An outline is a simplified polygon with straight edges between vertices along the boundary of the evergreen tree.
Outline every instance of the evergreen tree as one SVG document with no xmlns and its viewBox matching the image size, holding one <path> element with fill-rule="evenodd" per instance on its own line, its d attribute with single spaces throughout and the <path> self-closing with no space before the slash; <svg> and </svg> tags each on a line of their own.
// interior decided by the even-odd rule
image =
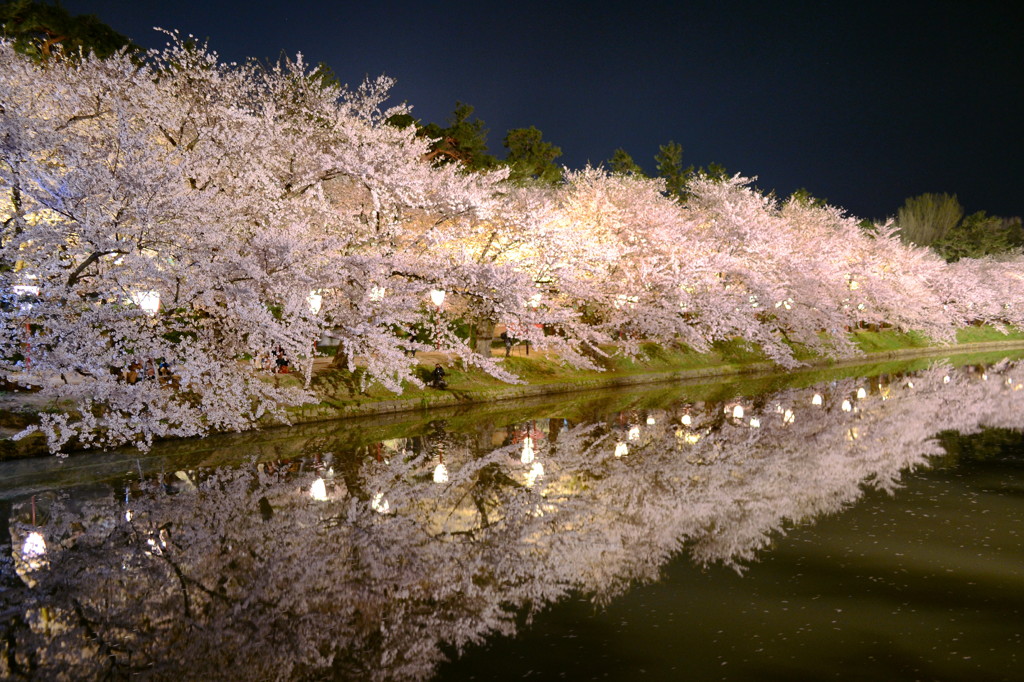
<svg viewBox="0 0 1024 682">
<path fill-rule="evenodd" d="M 607 164 L 611 172 L 618 175 L 636 175 L 642 177 L 647 177 L 642 168 L 638 165 L 630 154 L 622 148 L 618 148 L 613 153 L 612 157 L 608 160 Z"/>
<path fill-rule="evenodd" d="M 686 185 L 693 173 L 693 166 L 684 167 L 682 161 L 683 149 L 681 145 L 673 141 L 669 141 L 668 143 L 659 147 L 659 152 L 654 157 L 659 176 L 665 180 L 668 195 L 680 201 L 685 201 L 687 194 Z"/>
<path fill-rule="evenodd" d="M 542 132 L 533 126 L 509 130 L 504 140 L 504 145 L 509 151 L 505 162 L 511 169 L 510 178 L 520 180 L 531 178 L 551 184 L 561 180 L 563 170 L 553 161 L 563 153 L 560 148 L 542 140 Z"/>
<path fill-rule="evenodd" d="M 73 58 L 80 51 L 84 53 L 93 52 L 103 59 L 125 47 L 134 53 L 139 47 L 93 15 L 72 16 L 61 5 L 51 5 L 33 0 L 15 0 L 0 6 L 0 22 L 5 37 L 11 40 L 16 50 L 31 57 L 37 61 L 44 61 L 57 57 Z"/>
<path fill-rule="evenodd" d="M 483 121 L 477 118 L 472 118 L 475 109 L 471 105 L 458 101 L 453 112 L 449 117 L 447 128 L 431 123 L 420 128 L 419 135 L 435 139 L 427 158 L 437 164 L 456 162 L 463 164 L 468 170 L 483 170 L 494 167 L 498 162 L 494 156 L 489 154 L 486 139 L 488 132 Z"/>
</svg>

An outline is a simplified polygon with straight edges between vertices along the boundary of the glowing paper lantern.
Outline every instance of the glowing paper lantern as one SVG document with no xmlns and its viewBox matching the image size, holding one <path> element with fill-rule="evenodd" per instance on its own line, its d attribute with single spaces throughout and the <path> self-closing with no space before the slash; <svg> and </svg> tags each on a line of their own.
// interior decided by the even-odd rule
<svg viewBox="0 0 1024 682">
<path fill-rule="evenodd" d="M 535 456 L 533 441 L 532 437 L 527 436 L 523 442 L 523 447 L 521 457 L 521 462 L 524 464 L 530 464 L 534 462 Z"/>
<path fill-rule="evenodd" d="M 324 478 L 318 477 L 312 484 L 310 488 L 310 495 L 312 499 L 319 501 L 326 501 L 328 498 Z"/>
<path fill-rule="evenodd" d="M 440 484 L 447 483 L 449 480 L 449 474 L 446 465 L 443 463 L 439 463 L 435 468 L 433 474 L 433 482 Z"/>
</svg>

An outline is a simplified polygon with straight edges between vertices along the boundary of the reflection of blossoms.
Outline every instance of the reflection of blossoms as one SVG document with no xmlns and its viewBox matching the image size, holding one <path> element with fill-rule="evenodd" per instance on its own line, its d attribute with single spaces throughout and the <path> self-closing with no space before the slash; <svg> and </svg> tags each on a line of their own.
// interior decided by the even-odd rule
<svg viewBox="0 0 1024 682">
<path fill-rule="evenodd" d="M 580 589 L 608 599 L 636 580 L 654 580 L 665 561 L 683 547 L 699 562 L 749 562 L 777 529 L 853 503 L 866 485 L 892 491 L 904 470 L 941 451 L 932 437 L 948 428 L 970 433 L 983 426 L 1021 428 L 1024 416 L 1024 371 L 1010 365 L 984 373 L 938 368 L 907 378 L 848 379 L 744 401 L 744 418 L 735 418 L 735 405 L 695 404 L 648 411 L 623 457 L 622 421 L 563 425 L 530 436 L 531 462 L 523 459 L 524 441 L 511 438 L 495 449 L 480 444 L 500 441 L 503 430 L 463 437 L 441 431 L 415 442 L 389 442 L 369 451 L 363 461 L 332 459 L 308 469 L 264 466 L 196 473 L 134 483 L 131 492 L 80 502 L 53 500 L 46 518 L 33 527 L 18 517 L 10 524 L 19 579 L 9 574 L 0 610 L 6 615 L 0 662 L 5 677 L 179 676 L 187 664 L 190 676 L 217 679 L 318 677 L 400 679 L 428 677 L 442 657 L 441 643 L 459 648 L 495 632 L 513 634 L 517 616 Z M 436 481 L 442 443 L 446 482 Z"/>
</svg>

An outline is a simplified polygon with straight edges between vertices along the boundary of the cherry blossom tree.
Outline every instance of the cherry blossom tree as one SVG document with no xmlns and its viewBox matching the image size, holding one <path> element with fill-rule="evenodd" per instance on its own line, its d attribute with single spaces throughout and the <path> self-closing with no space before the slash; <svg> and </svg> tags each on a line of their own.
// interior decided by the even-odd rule
<svg viewBox="0 0 1024 682">
<path fill-rule="evenodd" d="M 782 367 L 795 367 L 794 346 L 832 355 L 856 352 L 846 333 L 862 325 L 888 325 L 946 342 L 968 322 L 1021 325 L 1021 254 L 946 264 L 929 251 L 901 243 L 891 224 L 865 234 L 854 218 L 831 206 L 766 197 L 743 178 L 691 177 L 683 206 L 666 195 L 664 181 L 594 169 L 566 170 L 561 183 L 526 186 L 508 182 L 507 170 L 479 171 L 431 163 L 430 141 L 391 123 L 410 109 L 386 106 L 392 81 L 378 77 L 352 89 L 335 86 L 297 56 L 274 65 L 226 64 L 204 46 L 169 32 L 167 48 L 140 55 L 93 56 L 39 65 L 0 43 L 0 184 L 4 190 L 0 239 L 0 373 L 10 383 L 37 386 L 57 402 L 40 424 L 53 450 L 132 443 L 145 448 L 156 438 L 249 428 L 265 418 L 284 419 L 284 407 L 316 399 L 308 389 L 316 341 L 328 330 L 340 343 L 335 363 L 396 392 L 418 381 L 413 351 L 431 348 L 511 383 L 518 379 L 490 355 L 494 324 L 576 366 L 593 368 L 609 347 L 632 356 L 648 341 L 705 351 L 718 341 L 745 339 Z M 288 359 L 305 380 L 283 385 L 256 361 L 274 352 Z M 473 347 L 457 334 L 457 323 L 469 323 L 478 339 Z"/>
</svg>

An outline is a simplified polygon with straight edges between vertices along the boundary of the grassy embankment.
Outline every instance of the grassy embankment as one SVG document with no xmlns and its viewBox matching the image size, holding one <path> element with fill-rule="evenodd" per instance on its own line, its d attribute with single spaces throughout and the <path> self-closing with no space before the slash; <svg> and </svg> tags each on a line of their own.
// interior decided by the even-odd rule
<svg viewBox="0 0 1024 682">
<path fill-rule="evenodd" d="M 683 349 L 666 349 L 653 344 L 645 346 L 647 357 L 631 359 L 613 355 L 601 360 L 606 371 L 577 371 L 560 364 L 556 358 L 534 352 L 527 356 L 523 347 L 517 347 L 511 357 L 500 359 L 505 367 L 523 379 L 525 384 L 511 385 L 498 381 L 476 369 L 467 369 L 436 353 L 418 354 L 419 370 L 425 380 L 437 362 L 446 366 L 447 390 L 409 386 L 399 397 L 375 385 L 360 391 L 360 373 L 328 369 L 328 359 L 320 359 L 312 384 L 322 402 L 290 410 L 293 423 L 322 421 L 326 419 L 434 408 L 455 407 L 469 403 L 493 403 L 497 410 L 520 409 L 497 402 L 512 398 L 535 398 L 550 395 L 563 412 L 570 391 L 584 391 L 681 379 L 708 378 L 701 399 L 714 400 L 738 391 L 736 382 L 720 383 L 713 377 L 746 374 L 742 384 L 752 391 L 768 390 L 780 380 L 789 385 L 808 385 L 841 375 L 856 375 L 905 370 L 909 364 L 905 358 L 917 352 L 922 356 L 917 362 L 925 364 L 942 355 L 958 355 L 961 363 L 993 362 L 1010 353 L 1014 345 L 1024 355 L 1024 331 L 1004 335 L 991 328 L 971 328 L 960 331 L 957 345 L 937 347 L 924 336 L 887 331 L 854 333 L 853 338 L 865 355 L 840 361 L 820 358 L 798 349 L 797 357 L 809 366 L 795 373 L 776 373 L 758 378 L 752 373 L 777 370 L 758 350 L 739 340 L 717 344 L 709 354 Z M 24 399 L 31 394 L 5 395 L 6 408 L 0 407 L 0 434 L 8 436 L 34 422 L 37 410 L 52 410 L 58 407 Z M 0 460 L 47 454 L 43 439 L 38 434 L 16 443 L 0 436 Z M 272 380 L 285 384 L 300 384 L 300 377 L 293 375 L 275 375 Z M 661 389 L 651 386 L 643 391 L 646 398 L 656 398 Z M 665 383 L 664 392 L 677 389 L 681 382 Z M 636 401 L 636 395 L 622 393 L 623 400 Z M 374 429 L 388 424 L 376 418 Z M 504 349 L 494 348 L 495 356 L 504 355 Z M 588 395 L 578 392 L 581 401 Z M 357 431 L 369 428 L 365 423 Z"/>
<path fill-rule="evenodd" d="M 575 370 L 560 363 L 557 358 L 534 352 L 527 356 L 523 347 L 517 347 L 511 357 L 500 360 L 504 367 L 521 378 L 526 385 L 510 385 L 495 379 L 474 368 L 466 368 L 434 353 L 419 353 L 421 379 L 426 379 L 436 362 L 445 366 L 448 389 L 418 388 L 408 383 L 399 397 L 378 386 L 361 388 L 359 370 L 353 372 L 325 369 L 317 372 L 312 386 L 324 401 L 316 408 L 297 408 L 295 415 L 298 421 L 371 412 L 422 408 L 462 402 L 475 402 L 556 392 L 641 383 L 673 378 L 736 374 L 773 369 L 759 349 L 739 340 L 717 343 L 709 353 L 698 353 L 685 348 L 669 349 L 653 344 L 644 345 L 645 357 L 627 358 L 612 354 L 615 348 L 605 348 L 609 356 L 600 360 L 604 371 Z M 984 350 L 974 344 L 1015 343 L 1024 347 L 1024 332 L 1018 331 L 1004 334 L 990 327 L 971 327 L 959 331 L 956 345 L 938 346 L 921 334 L 890 331 L 856 331 L 851 337 L 865 355 L 839 361 L 816 356 L 802 349 L 795 349 L 797 359 L 812 366 L 833 366 L 841 362 L 868 364 L 899 354 L 934 351 L 937 355 Z"/>
</svg>

